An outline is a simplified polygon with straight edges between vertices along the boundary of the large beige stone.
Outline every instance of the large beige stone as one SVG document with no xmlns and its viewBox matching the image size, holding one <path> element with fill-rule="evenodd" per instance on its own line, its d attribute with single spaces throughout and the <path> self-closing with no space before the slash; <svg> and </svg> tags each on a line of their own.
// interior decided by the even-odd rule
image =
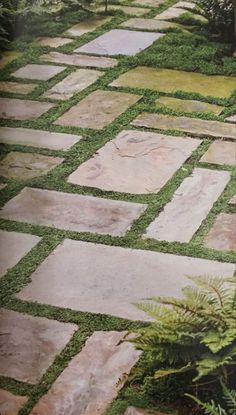
<svg viewBox="0 0 236 415">
<path fill-rule="evenodd" d="M 96 187 L 106 190 L 141 194 L 159 191 L 197 147 L 201 142 L 200 140 L 163 135 L 154 133 L 131 130 L 121 132 L 114 140 L 110 141 L 95 154 L 93 158 L 84 163 L 74 172 L 70 175 L 68 181 L 71 183 L 87 186 Z"/>
<path fill-rule="evenodd" d="M 30 93 L 35 90 L 38 86 L 39 85 L 33 84 L 27 84 L 14 82 L 8 81 L 0 81 L 0 90 L 1 92 L 14 93 L 24 94 L 26 95 Z"/>
<path fill-rule="evenodd" d="M 121 11 L 125 14 L 132 16 L 142 16 L 146 14 L 150 11 L 150 9 L 142 7 L 133 7 L 122 5 L 117 5 L 109 4 L 108 9 L 110 11 Z M 99 6 L 101 7 L 96 8 L 96 11 L 104 11 L 104 6 Z"/>
<path fill-rule="evenodd" d="M 32 411 L 30 415 L 60 415 L 63 407 L 63 413 L 67 415 L 105 415 L 107 409 L 125 382 L 126 378 L 133 366 L 137 362 L 141 351 L 135 350 L 135 346 L 128 342 L 123 342 L 126 332 L 112 332 L 94 332 L 92 336 L 88 339 L 82 351 L 72 359 L 68 366 L 57 379 L 47 394 L 41 398 Z"/>
<path fill-rule="evenodd" d="M 5 119 L 22 120 L 27 120 L 34 119 L 39 117 L 50 109 L 54 107 L 55 104 L 50 103 L 46 102 L 40 102 L 29 100 L 24 100 L 8 98 L 0 98 L 0 118 Z"/>
<path fill-rule="evenodd" d="M 146 237 L 172 242 L 176 241 L 181 242 L 189 242 L 200 226 L 202 222 L 207 216 L 213 205 L 217 200 L 230 180 L 230 173 L 226 171 L 221 171 L 196 168 L 190 176 L 184 180 L 174 194 L 173 199 L 168 203 L 160 214 L 150 225 L 147 230 Z"/>
<path fill-rule="evenodd" d="M 94 16 L 73 26 L 69 29 L 67 30 L 66 34 L 68 35 L 75 36 L 75 37 L 83 35 L 96 29 L 111 20 L 112 17 L 96 16 Z"/>
<path fill-rule="evenodd" d="M 23 78 L 35 80 L 45 81 L 49 80 L 60 73 L 66 69 L 66 67 L 53 65 L 39 64 L 29 64 L 19 69 L 11 75 L 18 78 Z"/>
<path fill-rule="evenodd" d="M 0 57 L 0 70 L 8 64 L 20 57 L 22 54 L 21 52 L 11 51 L 5 51 L 7 52 L 3 52 Z"/>
<path fill-rule="evenodd" d="M 200 160 L 201 162 L 205 162 L 210 163 L 223 165 L 226 164 L 235 166 L 236 162 L 236 143 L 232 142 L 228 142 L 220 140 L 216 140 L 218 141 L 213 142 L 210 146 L 206 153 L 204 154 Z"/>
<path fill-rule="evenodd" d="M 50 37 L 39 37 L 34 41 L 41 46 L 48 46 L 53 48 L 57 48 L 70 43 L 74 40 L 73 39 L 61 37 L 54 37 L 56 38 Z"/>
<path fill-rule="evenodd" d="M 43 225 L 78 232 L 88 232 L 118 236 L 124 235 L 131 225 L 134 220 L 137 219 L 144 210 L 147 205 L 142 204 L 111 200 L 88 196 L 37 189 L 28 188 L 24 188 L 17 196 L 9 201 L 3 208 L 0 215 L 2 218 L 6 218 L 22 222 Z"/>
<path fill-rule="evenodd" d="M 116 66 L 118 63 L 117 59 L 112 58 L 97 56 L 90 56 L 75 54 L 65 54 L 57 52 L 52 52 L 43 55 L 39 58 L 44 61 L 50 61 L 50 62 L 63 64 L 77 66 L 87 67 L 91 67 L 104 68 L 104 69 L 109 68 Z"/>
<path fill-rule="evenodd" d="M 229 250 L 236 251 L 236 214 L 221 213 L 217 217 L 211 229 L 208 234 L 205 238 L 204 242 L 205 246 L 218 250 L 224 251 Z"/>
<path fill-rule="evenodd" d="M 12 393 L 2 389 L 0 389 L 0 414 L 3 415 L 18 415 L 19 411 L 26 402 L 27 401 L 27 397 L 14 395 Z"/>
<path fill-rule="evenodd" d="M 178 25 L 170 22 L 152 19 L 138 18 L 131 18 L 131 19 L 125 21 L 125 22 L 121 23 L 120 27 L 125 28 L 130 28 L 142 30 L 154 31 L 161 30 L 161 31 L 166 30 L 172 28 L 176 28 L 180 26 Z"/>
<path fill-rule="evenodd" d="M 218 115 L 224 110 L 224 107 L 219 105 L 211 104 L 205 102 L 193 100 L 184 100 L 166 96 L 162 96 L 156 100 L 156 103 L 158 107 L 160 106 L 164 106 L 170 108 L 174 110 L 188 112 L 210 112 L 215 114 Z"/>
<path fill-rule="evenodd" d="M 74 324 L 64 323 L 40 317 L 34 317 L 16 312 L 2 309 L 0 313 L 0 375 L 13 378 L 20 381 L 32 384 L 36 384 L 49 367 L 53 362 L 57 354 L 59 354 L 69 341 L 77 328 Z"/>
</svg>

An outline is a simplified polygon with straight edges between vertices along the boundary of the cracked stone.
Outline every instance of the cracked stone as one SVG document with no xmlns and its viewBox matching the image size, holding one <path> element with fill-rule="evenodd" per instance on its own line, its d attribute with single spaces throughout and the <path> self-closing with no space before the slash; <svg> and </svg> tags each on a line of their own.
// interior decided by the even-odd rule
<svg viewBox="0 0 236 415">
<path fill-rule="evenodd" d="M 40 37 L 36 39 L 35 42 L 41 46 L 48 46 L 53 48 L 57 48 L 64 45 L 71 43 L 73 40 L 74 39 L 59 37 L 54 37 L 56 38 L 48 37 Z"/>
<path fill-rule="evenodd" d="M 230 165 L 235 166 L 236 158 L 236 143 L 218 140 L 214 142 L 213 142 L 210 146 L 206 153 L 205 153 L 199 161 L 204 162 L 222 165 L 226 164 Z"/>
<path fill-rule="evenodd" d="M 116 59 L 112 58 L 93 56 L 89 56 L 76 54 L 65 54 L 57 52 L 52 52 L 43 55 L 39 58 L 42 60 L 69 65 L 78 66 L 90 67 L 105 68 L 103 69 L 110 68 L 115 66 L 119 63 Z"/>
<path fill-rule="evenodd" d="M 39 117 L 49 110 L 56 105 L 51 103 L 45 102 L 40 102 L 29 100 L 24 100 L 8 98 L 0 98 L 0 118 L 5 119 L 22 120 L 29 120 L 34 119 Z"/>
<path fill-rule="evenodd" d="M 170 108 L 174 110 L 188 112 L 209 112 L 213 113 L 220 116 L 221 112 L 225 109 L 225 107 L 213 104 L 206 103 L 201 101 L 191 100 L 184 100 L 166 96 L 165 96 L 158 98 L 156 101 L 157 106 L 164 106 Z"/>
<path fill-rule="evenodd" d="M 77 36 L 81 36 L 89 32 L 93 31 L 99 27 L 103 25 L 112 19 L 112 17 L 108 17 L 97 16 L 93 17 L 92 17 L 73 26 L 69 29 L 66 32 L 66 34 L 77 37 Z"/>
<path fill-rule="evenodd" d="M 26 84 L 8 81 L 0 81 L 0 91 L 2 92 L 15 93 L 24 94 L 28 94 L 34 91 L 38 86 L 37 84 Z"/>
<path fill-rule="evenodd" d="M 19 69 L 12 74 L 12 76 L 19 78 L 36 80 L 45 81 L 49 80 L 60 73 L 66 69 L 66 67 L 60 66 L 41 64 L 29 64 Z"/>
<path fill-rule="evenodd" d="M 161 30 L 161 31 L 166 30 L 172 28 L 178 28 L 179 26 L 180 25 L 173 23 L 159 20 L 152 19 L 136 18 L 132 18 L 128 20 L 122 23 L 121 23 L 120 27 L 125 28 L 130 28 L 144 30 L 148 30 L 152 31 Z"/>
<path fill-rule="evenodd" d="M 12 393 L 2 389 L 0 389 L 0 414 L 3 415 L 18 415 L 19 411 L 22 407 L 27 401 L 27 397 L 14 395 Z"/>
<path fill-rule="evenodd" d="M 213 225 L 208 234 L 205 238 L 204 243 L 205 246 L 210 248 L 222 251 L 230 250 L 235 251 L 236 249 L 236 214 L 232 214 L 220 213 L 217 217 Z"/>
</svg>

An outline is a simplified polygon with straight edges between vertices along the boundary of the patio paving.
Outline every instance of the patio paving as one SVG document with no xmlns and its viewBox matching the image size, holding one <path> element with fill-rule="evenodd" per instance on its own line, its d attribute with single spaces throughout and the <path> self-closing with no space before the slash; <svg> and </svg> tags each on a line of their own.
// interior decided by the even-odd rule
<svg viewBox="0 0 236 415">
<path fill-rule="evenodd" d="M 29 64 L 24 67 L 19 69 L 15 72 L 12 75 L 17 78 L 20 78 L 34 80 L 45 81 L 49 80 L 60 73 L 66 69 L 66 67 L 53 65 L 40 64 L 42 65 L 34 64 Z"/>
<path fill-rule="evenodd" d="M 54 107 L 54 104 L 46 102 L 41 102 L 29 100 L 24 100 L 9 98 L 0 98 L 0 118 L 4 119 L 21 120 L 28 120 L 38 118 L 50 109 Z"/>
<path fill-rule="evenodd" d="M 90 56 L 75 54 L 70 54 L 70 55 L 57 52 L 49 52 L 48 54 L 44 54 L 39 58 L 43 61 L 47 61 L 68 65 L 86 67 L 90 67 L 101 68 L 105 69 L 115 67 L 118 63 L 117 59 L 111 58 L 94 56 Z"/>
</svg>

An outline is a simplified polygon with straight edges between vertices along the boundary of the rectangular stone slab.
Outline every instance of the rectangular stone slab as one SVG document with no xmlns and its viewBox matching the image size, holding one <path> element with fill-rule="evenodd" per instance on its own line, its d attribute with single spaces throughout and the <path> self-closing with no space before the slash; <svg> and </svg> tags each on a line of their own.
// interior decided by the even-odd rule
<svg viewBox="0 0 236 415">
<path fill-rule="evenodd" d="M 158 217 L 151 223 L 147 230 L 146 237 L 171 242 L 177 241 L 180 242 L 189 242 L 200 226 L 202 222 L 207 216 L 213 205 L 217 200 L 230 180 L 230 173 L 226 171 L 221 171 L 196 168 L 190 176 L 184 180 L 178 189 L 176 190 L 172 199 L 165 207 Z"/>
<path fill-rule="evenodd" d="M 27 401 L 27 397 L 14 395 L 12 393 L 2 389 L 0 389 L 0 414 L 3 415 L 17 415 L 22 407 L 26 402 Z"/>
<path fill-rule="evenodd" d="M 56 105 L 51 103 L 45 102 L 40 102 L 29 100 L 24 100 L 8 98 L 0 98 L 0 118 L 5 119 L 22 120 L 27 120 L 34 119 L 39 117 L 49 110 Z"/>
<path fill-rule="evenodd" d="M 178 91 L 181 91 L 189 93 L 197 93 L 206 96 L 210 96 L 222 98 L 229 98 L 236 88 L 235 78 L 218 75 L 211 76 L 198 73 L 188 72 L 169 69 L 162 69 L 143 67 L 137 67 L 121 75 L 117 79 L 111 83 L 111 86 L 137 88 L 149 89 L 166 93 L 174 93 Z"/>
<path fill-rule="evenodd" d="M 132 105 L 136 103 L 142 97 L 139 95 L 133 95 L 135 94 L 107 91 L 97 90 L 89 95 L 64 114 L 57 120 L 53 123 L 65 126 L 71 126 L 84 128 L 99 129 L 103 128 L 112 122 Z"/>
<path fill-rule="evenodd" d="M 3 218 L 28 223 L 48 226 L 78 232 L 87 232 L 120 236 L 124 235 L 131 226 L 133 221 L 139 217 L 146 207 L 146 205 L 142 204 L 111 200 L 88 196 L 37 189 L 29 188 L 24 188 L 20 193 L 6 204 L 1 211 L 0 216 Z"/>
<path fill-rule="evenodd" d="M 46 61 L 47 61 L 69 65 L 87 67 L 93 67 L 102 68 L 104 69 L 113 67 L 117 65 L 118 61 L 117 60 L 113 58 L 93 56 L 89 56 L 76 54 L 65 54 L 57 52 L 50 52 L 47 54 L 45 54 L 40 57 L 41 60 Z"/>
<path fill-rule="evenodd" d="M 221 213 L 217 217 L 212 227 L 206 237 L 205 236 L 204 245 L 210 248 L 222 251 L 231 250 L 235 252 L 236 248 L 236 214 Z"/>
<path fill-rule="evenodd" d="M 119 10 L 117 11 L 121 11 L 125 14 L 133 16 L 142 16 L 146 14 L 150 11 L 150 9 L 141 7 L 134 7 L 119 5 L 115 5 L 109 4 L 108 9 L 110 11 L 115 10 L 113 11 Z M 96 11 L 104 11 L 104 6 L 102 6 L 97 8 L 96 7 Z"/>
<path fill-rule="evenodd" d="M 112 19 L 112 17 L 94 16 L 96 17 L 92 17 L 73 26 L 65 32 L 68 36 L 69 35 L 77 37 L 92 31 L 103 25 Z"/>
<path fill-rule="evenodd" d="M 234 264 L 220 262 L 144 250 L 138 250 L 71 240 L 66 239 L 38 268 L 31 276 L 31 282 L 16 296 L 22 300 L 31 301 L 83 311 L 109 314 L 125 318 L 137 320 L 151 320 L 143 311 L 138 309 L 134 304 L 156 296 L 180 296 L 182 288 L 190 283 L 185 275 L 198 276 L 209 275 L 231 277 L 235 270 Z"/>
<path fill-rule="evenodd" d="M 61 37 L 40 37 L 36 39 L 35 42 L 41 46 L 48 46 L 53 48 L 57 48 L 64 45 L 71 43 L 73 40 L 73 39 Z"/>
<path fill-rule="evenodd" d="M 234 166 L 236 165 L 236 143 L 219 140 L 217 140 L 212 143 L 207 151 L 202 157 L 199 161 L 204 162 L 222 165 L 226 164 Z"/>
<path fill-rule="evenodd" d="M 172 97 L 165 96 L 158 98 L 156 101 L 157 106 L 164 106 L 170 108 L 174 110 L 188 112 L 209 112 L 218 115 L 225 109 L 225 107 L 200 101 L 194 100 L 187 100 L 179 99 Z"/>
<path fill-rule="evenodd" d="M 35 90 L 38 86 L 39 85 L 33 84 L 28 84 L 6 81 L 0 81 L 0 91 L 2 92 L 13 93 L 17 93 L 26 95 L 30 93 Z"/>
<path fill-rule="evenodd" d="M 154 133 L 131 130 L 132 131 L 123 131 L 113 140 L 109 141 L 106 145 L 96 152 L 93 158 L 84 163 L 74 172 L 70 175 L 68 181 L 75 184 L 100 188 L 104 190 L 141 194 L 143 193 L 158 192 L 198 146 L 201 142 L 201 140 L 163 135 Z"/>
<path fill-rule="evenodd" d="M 20 78 L 24 78 L 34 80 L 46 81 L 49 80 L 60 73 L 66 69 L 66 67 L 53 65 L 40 64 L 29 64 L 19 69 L 11 75 L 15 77 Z"/>
<path fill-rule="evenodd" d="M 131 3 L 134 4 L 138 4 L 138 5 L 142 4 L 144 6 L 154 7 L 158 7 L 164 3 L 165 3 L 166 0 L 137 0 Z"/>
<path fill-rule="evenodd" d="M 171 7 L 169 8 L 156 16 L 155 15 L 155 19 L 162 20 L 169 20 L 176 19 L 181 16 L 187 12 L 187 10 L 180 8 L 175 7 Z"/>
<path fill-rule="evenodd" d="M 180 27 L 177 24 L 165 21 L 159 21 L 154 19 L 136 18 L 132 18 L 128 20 L 122 23 L 121 23 L 120 27 L 125 28 L 130 28 L 142 30 L 154 31 L 161 30 L 161 31 L 173 28 Z"/>
</svg>

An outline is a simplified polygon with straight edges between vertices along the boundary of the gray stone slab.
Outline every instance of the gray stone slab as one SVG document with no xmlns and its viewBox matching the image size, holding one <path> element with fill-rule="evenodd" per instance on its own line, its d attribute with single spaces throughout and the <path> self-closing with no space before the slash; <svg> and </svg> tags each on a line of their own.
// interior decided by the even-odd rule
<svg viewBox="0 0 236 415">
<path fill-rule="evenodd" d="M 174 110 L 188 112 L 202 112 L 213 113 L 217 115 L 221 115 L 220 114 L 225 108 L 225 107 L 200 101 L 192 100 L 184 100 L 166 96 L 165 96 L 158 98 L 156 101 L 157 106 L 164 106 L 170 108 Z"/>
<path fill-rule="evenodd" d="M 137 0 L 131 3 L 135 5 L 137 5 L 135 4 L 139 5 L 151 7 L 158 7 L 163 4 L 164 4 L 166 0 Z"/>
<path fill-rule="evenodd" d="M 27 401 L 27 397 L 20 396 L 14 395 L 12 393 L 2 389 L 0 389 L 0 414 L 3 415 L 18 415 L 19 411 L 26 402 Z"/>
<path fill-rule="evenodd" d="M 124 235 L 131 226 L 134 220 L 138 218 L 145 209 L 147 205 L 142 204 L 105 199 L 89 196 L 37 189 L 28 188 L 24 188 L 19 194 L 8 202 L 3 208 L 0 214 L 2 218 L 28 223 L 42 225 L 78 232 L 87 232 L 120 236 Z"/>
<path fill-rule="evenodd" d="M 40 317 L 34 317 L 16 312 L 2 309 L 0 312 L 0 331 L 2 335 L 0 337 L 0 375 L 13 378 L 20 381 L 32 384 L 36 384 L 49 367 L 53 362 L 57 354 L 59 354 L 69 341 L 77 328 L 75 324 L 64 323 Z"/>
<path fill-rule="evenodd" d="M 185 9 L 181 8 L 173 7 L 171 7 L 169 8 L 156 16 L 155 15 L 155 19 L 160 20 L 170 20 L 179 18 L 181 16 L 187 12 Z"/>
<path fill-rule="evenodd" d="M 136 18 L 132 18 L 128 20 L 122 23 L 121 23 L 120 27 L 125 28 L 130 28 L 142 30 L 154 31 L 161 30 L 161 31 L 170 29 L 171 28 L 177 28 L 180 26 L 178 25 L 170 22 L 152 19 Z"/>
<path fill-rule="evenodd" d="M 131 130 L 122 132 L 113 140 L 109 141 L 106 145 L 96 152 L 93 158 L 84 163 L 74 172 L 70 175 L 68 181 L 75 184 L 100 188 L 104 190 L 141 194 L 143 193 L 158 192 L 181 166 L 184 162 L 198 146 L 201 142 L 200 140 L 163 135 L 154 133 Z"/>
<path fill-rule="evenodd" d="M 14 93 L 22 94 L 26 95 L 34 91 L 38 86 L 39 85 L 33 84 L 27 84 L 14 82 L 8 81 L 0 81 L 0 90 L 1 92 Z"/>
<path fill-rule="evenodd" d="M 53 123 L 65 126 L 71 126 L 83 128 L 102 129 L 112 122 L 132 105 L 136 103 L 141 97 L 141 95 L 109 91 L 97 90 L 89 95 L 64 114 L 57 120 Z"/>
<path fill-rule="evenodd" d="M 49 80 L 60 73 L 66 69 L 66 67 L 53 65 L 39 64 L 29 64 L 19 69 L 12 74 L 14 77 L 21 78 L 36 80 L 45 81 Z"/>
<path fill-rule="evenodd" d="M 222 251 L 230 250 L 235 251 L 236 249 L 236 214 L 230 214 L 222 213 L 218 215 L 210 231 L 206 237 L 205 236 L 204 245 L 207 247 Z"/>
<path fill-rule="evenodd" d="M 9 269 L 13 267 L 42 239 L 37 236 L 15 232 L 11 232 L 0 230 L 0 244 L 1 248 L 0 253 L 0 277 L 6 274 Z"/>
<path fill-rule="evenodd" d="M 226 164 L 235 166 L 236 164 L 236 143 L 232 142 L 228 142 L 220 140 L 216 140 L 218 141 L 213 142 L 210 146 L 206 153 L 205 153 L 199 161 L 204 162 L 222 165 Z"/>
<path fill-rule="evenodd" d="M 53 48 L 57 48 L 70 43 L 74 40 L 73 39 L 62 37 L 40 37 L 36 39 L 35 42 L 41 46 L 48 46 Z"/>
<path fill-rule="evenodd" d="M 76 36 L 81 36 L 94 30 L 103 25 L 112 19 L 112 17 L 96 16 L 94 16 L 73 26 L 69 29 L 66 32 L 67 35 L 73 36 L 78 37 Z"/>
<path fill-rule="evenodd" d="M 109 4 L 108 9 L 110 11 L 122 11 L 124 14 L 132 16 L 142 16 L 146 14 L 150 11 L 150 9 L 142 7 L 134 7 L 119 5 L 115 5 Z M 96 11 L 104 11 L 104 6 L 103 6 L 96 8 Z"/>
<path fill-rule="evenodd" d="M 226 118 L 226 121 L 236 123 L 236 114 L 231 116 L 230 116 Z"/>
<path fill-rule="evenodd" d="M 187 1 L 180 1 L 173 5 L 174 8 L 178 7 L 176 8 L 183 8 L 188 10 L 192 10 L 196 9 L 196 3 Z"/>
<path fill-rule="evenodd" d="M 117 60 L 113 58 L 93 56 L 89 56 L 76 54 L 65 54 L 57 52 L 50 52 L 50 53 L 42 55 L 40 58 L 41 60 L 46 61 L 63 64 L 76 66 L 89 67 L 102 68 L 104 69 L 113 67 L 117 65 L 118 61 Z"/>
<path fill-rule="evenodd" d="M 39 117 L 49 110 L 56 105 L 51 103 L 45 102 L 40 102 L 29 100 L 24 100 L 8 98 L 0 98 L 0 118 L 5 119 L 22 120 L 27 120 L 34 119 Z"/>
<path fill-rule="evenodd" d="M 172 242 L 176 241 L 181 242 L 189 242 L 204 220 L 230 180 L 230 173 L 226 171 L 221 171 L 196 168 L 190 176 L 184 180 L 174 194 L 173 198 L 165 207 L 158 217 L 152 222 L 148 228 L 145 237 Z"/>
<path fill-rule="evenodd" d="M 80 141 L 82 138 L 81 136 L 69 134 L 52 132 L 39 130 L 30 129 L 22 128 L 18 128 L 0 127 L 0 143 L 7 144 L 28 146 L 40 148 L 45 148 L 53 150 L 62 150 L 66 151 L 70 149 L 73 145 Z"/>
<path fill-rule="evenodd" d="M 16 296 L 22 300 L 31 301 L 83 311 L 109 314 L 125 318 L 137 320 L 151 320 L 143 311 L 138 309 L 135 304 L 155 296 L 180 296 L 182 288 L 190 283 L 185 275 L 200 276 L 209 275 L 231 277 L 235 270 L 234 264 L 187 257 L 176 255 L 104 245 L 66 239 L 38 268 L 31 276 L 31 282 Z"/>
<path fill-rule="evenodd" d="M 124 55 L 131 56 L 136 54 L 153 44 L 153 42 L 163 36 L 164 34 L 148 32 L 130 31 L 129 30 L 113 29 L 84 45 L 75 50 L 75 52 L 89 53 L 93 54 L 102 55 Z"/>
<path fill-rule="evenodd" d="M 42 397 L 33 409 L 30 415 L 59 415 L 61 407 L 66 415 L 104 415 L 109 406 L 125 383 L 126 377 L 138 360 L 140 353 L 131 343 L 124 342 L 125 332 L 112 332 L 94 332 L 92 336 L 88 339 L 82 351 L 72 359 L 68 366 L 57 379 L 47 394 Z"/>
</svg>

